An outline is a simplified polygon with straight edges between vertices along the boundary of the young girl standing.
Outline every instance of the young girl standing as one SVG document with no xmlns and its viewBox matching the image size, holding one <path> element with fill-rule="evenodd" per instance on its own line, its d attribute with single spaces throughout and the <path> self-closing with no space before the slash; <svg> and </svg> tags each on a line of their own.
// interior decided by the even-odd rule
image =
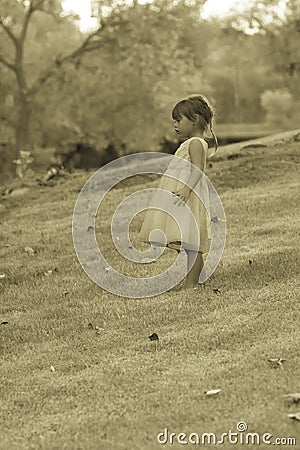
<svg viewBox="0 0 300 450">
<path fill-rule="evenodd" d="M 205 177 L 201 176 L 201 172 L 205 173 L 206 162 L 208 155 L 208 145 L 204 138 L 205 134 L 210 131 L 215 141 L 215 152 L 217 148 L 217 140 L 213 130 L 214 112 L 205 96 L 195 95 L 182 100 L 175 105 L 172 112 L 175 131 L 183 142 L 174 155 L 192 163 L 196 168 L 192 166 L 189 171 L 185 170 L 183 175 L 178 163 L 172 161 L 157 187 L 172 192 L 174 196 L 174 206 L 179 208 L 186 203 L 189 207 L 195 218 L 199 232 L 200 239 L 196 238 L 191 227 L 185 230 L 184 236 L 188 237 L 181 243 L 181 233 L 175 221 L 164 210 L 162 203 L 159 210 L 147 210 L 140 232 L 141 239 L 149 243 L 150 232 L 156 229 L 162 230 L 166 237 L 166 241 L 160 242 L 151 236 L 151 243 L 157 245 L 164 245 L 178 251 L 182 248 L 186 251 L 188 271 L 186 279 L 186 288 L 196 287 L 204 264 L 203 255 L 209 251 L 211 236 L 211 221 L 208 213 L 204 205 L 197 195 L 197 192 L 208 206 L 209 194 Z M 184 179 L 183 184 L 175 179 Z M 185 226 L 190 227 L 188 219 Z M 167 210 L 171 205 L 165 205 Z M 175 177 L 170 179 L 168 175 Z"/>
</svg>

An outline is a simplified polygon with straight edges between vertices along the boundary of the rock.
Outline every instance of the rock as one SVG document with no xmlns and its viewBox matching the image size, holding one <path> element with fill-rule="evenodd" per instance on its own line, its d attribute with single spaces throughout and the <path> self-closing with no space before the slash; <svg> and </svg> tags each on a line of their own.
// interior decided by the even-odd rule
<svg viewBox="0 0 300 450">
<path fill-rule="evenodd" d="M 21 188 L 17 188 L 11 191 L 9 195 L 12 197 L 15 197 L 26 194 L 29 190 L 29 188 L 25 187 Z"/>
<path fill-rule="evenodd" d="M 297 134 L 293 136 L 293 140 L 297 142 L 300 142 L 300 133 L 297 133 Z"/>
</svg>

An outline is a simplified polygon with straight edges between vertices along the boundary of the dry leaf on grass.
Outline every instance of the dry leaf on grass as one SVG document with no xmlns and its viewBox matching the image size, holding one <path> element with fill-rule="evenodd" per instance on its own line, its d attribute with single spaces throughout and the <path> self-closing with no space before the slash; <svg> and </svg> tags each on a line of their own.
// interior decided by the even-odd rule
<svg viewBox="0 0 300 450">
<path fill-rule="evenodd" d="M 289 418 L 294 419 L 298 421 L 300 421 L 300 412 L 295 412 L 297 413 L 291 413 L 287 415 Z"/>
<path fill-rule="evenodd" d="M 53 270 L 51 269 L 50 269 L 44 272 L 45 277 L 46 276 L 51 276 L 53 274 Z"/>
<path fill-rule="evenodd" d="M 268 359 L 268 361 L 271 365 L 272 368 L 278 368 L 283 369 L 283 362 L 287 361 L 285 360 L 287 359 L 280 358 L 277 358 L 273 359 Z"/>
<path fill-rule="evenodd" d="M 147 338 L 151 341 L 158 341 L 159 339 L 158 335 L 156 334 L 158 333 L 154 333 L 152 334 Z"/>
<path fill-rule="evenodd" d="M 50 369 L 51 372 L 55 372 L 55 370 L 54 366 L 51 366 Z"/>
<path fill-rule="evenodd" d="M 286 394 L 285 397 L 289 400 L 290 400 L 295 403 L 298 403 L 300 400 L 300 393 L 289 393 L 291 394 Z"/>
<path fill-rule="evenodd" d="M 213 389 L 211 390 L 205 391 L 204 393 L 208 396 L 212 396 L 217 395 L 220 391 L 221 393 L 221 389 Z"/>
<path fill-rule="evenodd" d="M 33 256 L 35 254 L 35 250 L 30 247 L 26 246 L 24 249 L 26 253 L 30 256 Z"/>
<path fill-rule="evenodd" d="M 97 326 L 96 326 L 95 327 L 96 335 L 100 334 L 100 333 L 105 329 Z"/>
<path fill-rule="evenodd" d="M 4 279 L 6 276 L 4 273 L 0 273 L 0 279 Z"/>
<path fill-rule="evenodd" d="M 96 325 L 95 326 L 91 323 L 90 323 L 86 326 L 91 330 L 95 330 L 96 334 L 97 335 L 101 333 L 101 332 L 105 329 Z"/>
<path fill-rule="evenodd" d="M 44 272 L 45 277 L 46 276 L 50 276 L 54 274 L 53 273 L 58 271 L 57 268 L 53 268 L 55 269 L 50 269 Z"/>
</svg>

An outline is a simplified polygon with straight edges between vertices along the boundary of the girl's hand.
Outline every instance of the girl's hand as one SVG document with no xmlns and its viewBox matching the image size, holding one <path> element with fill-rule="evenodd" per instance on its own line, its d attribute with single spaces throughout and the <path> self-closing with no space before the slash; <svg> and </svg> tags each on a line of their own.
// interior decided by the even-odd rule
<svg viewBox="0 0 300 450">
<path fill-rule="evenodd" d="M 184 187 L 180 189 L 175 192 L 172 192 L 176 197 L 174 204 L 178 206 L 182 206 L 187 202 L 190 195 L 191 189 L 187 186 Z"/>
</svg>

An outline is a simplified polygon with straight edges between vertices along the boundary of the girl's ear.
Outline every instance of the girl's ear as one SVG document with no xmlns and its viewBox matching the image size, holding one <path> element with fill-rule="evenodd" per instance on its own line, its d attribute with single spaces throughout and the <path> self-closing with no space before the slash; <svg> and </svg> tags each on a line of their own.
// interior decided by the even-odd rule
<svg viewBox="0 0 300 450">
<path fill-rule="evenodd" d="M 194 120 L 197 124 L 199 121 L 199 115 L 198 114 L 194 114 L 193 116 L 194 118 Z"/>
</svg>

